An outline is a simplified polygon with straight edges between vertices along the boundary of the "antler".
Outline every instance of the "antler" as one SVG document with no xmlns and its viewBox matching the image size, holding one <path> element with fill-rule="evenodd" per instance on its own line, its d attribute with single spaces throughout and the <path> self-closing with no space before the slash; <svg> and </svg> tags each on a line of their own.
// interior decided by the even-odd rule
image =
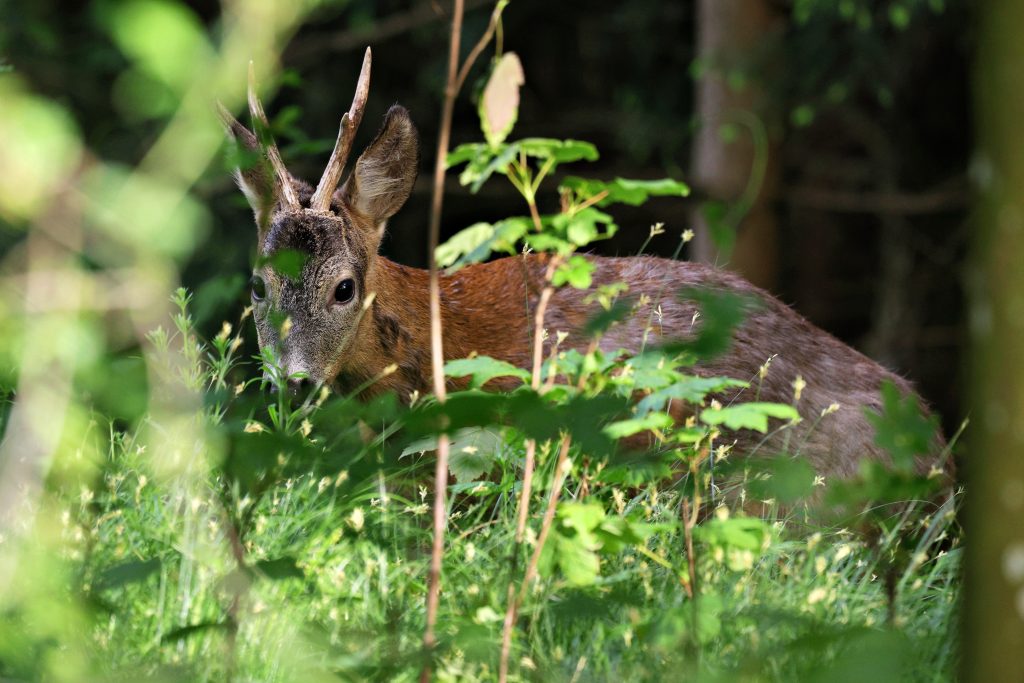
<svg viewBox="0 0 1024 683">
<path fill-rule="evenodd" d="M 257 138 L 263 145 L 264 137 L 266 140 L 265 151 L 278 179 L 284 199 L 289 206 L 294 209 L 301 208 L 298 196 L 292 184 L 290 175 L 285 167 L 277 147 L 269 132 L 269 122 L 256 92 L 254 68 L 252 61 L 250 61 L 248 75 L 248 101 L 253 124 L 257 129 Z"/>
<path fill-rule="evenodd" d="M 369 89 L 371 65 L 371 49 L 367 47 L 351 107 L 342 117 L 338 137 L 329 162 L 310 202 L 310 210 L 324 212 L 329 210 L 332 196 L 339 182 L 349 155 L 354 137 L 363 116 Z"/>
</svg>

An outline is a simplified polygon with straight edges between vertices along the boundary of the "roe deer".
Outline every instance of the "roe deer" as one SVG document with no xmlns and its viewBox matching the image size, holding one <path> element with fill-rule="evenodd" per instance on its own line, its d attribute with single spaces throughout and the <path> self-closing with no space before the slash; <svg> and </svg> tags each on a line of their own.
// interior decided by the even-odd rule
<svg viewBox="0 0 1024 683">
<path fill-rule="evenodd" d="M 253 275 L 252 300 L 260 347 L 276 347 L 286 373 L 305 373 L 305 382 L 351 392 L 394 364 L 398 369 L 370 386 L 368 393 L 392 390 L 404 398 L 431 388 L 427 271 L 399 265 L 377 254 L 385 221 L 399 210 L 411 192 L 419 161 L 417 132 L 405 108 L 392 105 L 377 135 L 357 161 L 346 182 L 336 190 L 365 104 L 369 83 L 370 53 L 367 49 L 351 110 L 343 116 L 337 141 L 325 173 L 315 189 L 290 175 L 267 132 L 267 121 L 250 76 L 249 105 L 259 138 L 221 108 L 227 132 L 241 147 L 254 153 L 263 163 L 236 170 L 236 180 L 255 212 L 260 255 L 265 258 L 282 249 L 300 250 L 308 255 L 298 279 L 284 278 L 269 265 L 258 265 Z M 862 456 L 883 457 L 863 409 L 879 409 L 881 383 L 891 381 L 905 394 L 914 394 L 909 383 L 805 320 L 783 303 L 734 274 L 704 265 L 651 257 L 608 258 L 593 256 L 595 285 L 624 281 L 634 302 L 645 292 L 662 311 L 655 335 L 667 340 L 691 337 L 697 304 L 673 296 L 679 290 L 702 287 L 754 296 L 762 302 L 735 332 L 729 352 L 695 367 L 695 374 L 751 380 L 770 357 L 774 359 L 760 389 L 760 400 L 792 403 L 794 379 L 799 375 L 807 383 L 798 407 L 804 418 L 790 436 L 821 476 L 853 475 Z M 464 268 L 440 280 L 444 354 L 447 359 L 464 358 L 475 352 L 528 368 L 531 364 L 534 309 L 545 283 L 546 256 L 522 255 Z M 597 309 L 577 291 L 567 287 L 555 290 L 547 308 L 546 328 L 569 333 L 561 348 L 584 348 L 589 341 L 580 330 Z M 601 348 L 639 351 L 650 311 L 623 320 L 603 337 Z M 761 435 L 738 434 L 738 448 L 754 446 Z M 820 421 L 816 418 L 835 403 L 842 408 Z M 920 467 L 936 465 L 922 455 Z M 278 328 L 285 318 L 286 335 Z"/>
</svg>

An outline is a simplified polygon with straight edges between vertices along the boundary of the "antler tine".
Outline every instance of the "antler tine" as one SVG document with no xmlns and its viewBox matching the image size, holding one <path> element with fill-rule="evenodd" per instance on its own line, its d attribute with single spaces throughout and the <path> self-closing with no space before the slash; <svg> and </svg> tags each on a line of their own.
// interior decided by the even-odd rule
<svg viewBox="0 0 1024 683">
<path fill-rule="evenodd" d="M 328 164 L 311 200 L 310 210 L 325 212 L 329 210 L 332 196 L 341 178 L 356 132 L 362 119 L 368 96 L 372 58 L 371 49 L 367 47 L 352 103 L 348 112 L 342 117 L 337 140 Z"/>
<path fill-rule="evenodd" d="M 262 127 L 263 131 L 257 130 L 257 139 L 262 143 L 266 139 L 265 151 L 278 179 L 284 199 L 291 208 L 297 209 L 301 206 L 296 192 L 291 181 L 291 177 L 284 164 L 277 147 L 269 131 L 269 122 L 256 92 L 255 75 L 253 62 L 250 60 L 248 75 L 248 103 L 255 127 Z"/>
</svg>

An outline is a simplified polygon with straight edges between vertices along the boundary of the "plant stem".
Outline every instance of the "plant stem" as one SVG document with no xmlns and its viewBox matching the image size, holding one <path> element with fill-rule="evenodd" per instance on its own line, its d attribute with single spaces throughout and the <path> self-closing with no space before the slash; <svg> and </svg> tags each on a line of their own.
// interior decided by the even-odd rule
<svg viewBox="0 0 1024 683">
<path fill-rule="evenodd" d="M 447 398 L 443 367 L 444 361 L 441 318 L 439 273 L 435 253 L 439 240 L 440 224 L 443 201 L 444 177 L 455 98 L 457 93 L 457 73 L 464 4 L 463 0 L 455 0 L 453 9 L 447 79 L 442 111 L 433 179 L 432 201 L 429 228 L 429 290 L 431 355 L 433 388 L 438 401 L 443 402 Z M 433 539 L 429 572 L 423 645 L 426 654 L 419 681 L 425 683 L 430 680 L 432 651 L 436 645 L 435 629 L 439 600 L 446 520 L 449 441 L 447 433 L 438 436 L 433 509 Z"/>
<path fill-rule="evenodd" d="M 543 359 L 543 325 L 547 307 L 555 289 L 549 284 L 560 259 L 556 255 L 549 263 L 545 275 L 546 285 L 539 298 L 534 320 L 534 337 L 531 385 L 534 391 L 539 391 L 541 387 L 541 370 Z M 517 511 L 517 522 L 515 539 L 516 547 L 513 551 L 515 553 L 522 542 L 528 515 L 529 501 L 532 485 L 532 479 L 535 466 L 536 440 L 530 438 L 526 443 L 526 450 L 522 488 Z"/>
<path fill-rule="evenodd" d="M 428 244 L 431 359 L 433 388 L 438 401 L 443 403 L 447 397 L 443 366 L 444 360 L 440 296 L 439 272 L 436 259 L 436 250 L 439 242 L 445 173 L 455 99 L 471 67 L 493 35 L 507 0 L 498 0 L 488 28 L 459 70 L 459 58 L 464 0 L 454 0 L 452 18 L 447 76 L 434 170 Z M 423 643 L 427 654 L 420 678 L 424 682 L 431 679 L 430 654 L 436 644 L 435 630 L 439 598 L 446 521 L 449 439 L 447 434 L 440 434 L 438 439 L 433 510 L 433 539 L 428 584 L 425 627 Z"/>
<path fill-rule="evenodd" d="M 567 459 L 571 438 L 567 435 L 562 438 L 561 446 L 555 466 L 553 481 L 547 506 L 535 548 L 529 562 L 517 596 L 510 582 L 508 594 L 509 600 L 503 625 L 501 653 L 499 667 L 499 683 L 506 683 L 508 675 L 508 661 L 511 649 L 512 634 L 519 608 L 529 589 L 529 585 L 536 575 L 540 557 L 552 524 L 566 473 Z"/>
</svg>

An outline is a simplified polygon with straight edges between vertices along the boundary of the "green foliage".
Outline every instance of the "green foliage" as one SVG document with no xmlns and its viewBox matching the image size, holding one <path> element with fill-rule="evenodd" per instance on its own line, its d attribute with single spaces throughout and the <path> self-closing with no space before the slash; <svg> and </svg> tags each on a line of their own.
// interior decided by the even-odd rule
<svg viewBox="0 0 1024 683">
<path fill-rule="evenodd" d="M 305 252 L 292 249 L 280 249 L 266 257 L 258 258 L 254 267 L 258 269 L 268 265 L 280 275 L 288 279 L 299 280 L 303 267 L 310 256 Z"/>
<path fill-rule="evenodd" d="M 916 397 L 911 394 L 903 395 L 893 382 L 887 380 L 881 388 L 882 406 L 881 413 L 865 408 L 866 415 L 876 430 L 876 443 L 891 454 L 895 466 L 904 473 L 913 470 L 915 458 L 929 453 L 935 442 L 938 425 L 936 416 L 925 417 Z"/>
<path fill-rule="evenodd" d="M 583 201 L 598 197 L 596 205 L 603 207 L 618 203 L 636 206 L 643 204 L 652 196 L 664 196 L 685 197 L 690 195 L 690 189 L 686 184 L 671 179 L 649 180 L 629 180 L 620 178 L 607 182 L 570 176 L 565 178 L 560 185 L 560 189 L 574 191 Z"/>
<path fill-rule="evenodd" d="M 640 295 L 617 283 L 594 286 L 593 262 L 579 252 L 619 230 L 608 207 L 689 193 L 681 181 L 565 178 L 557 189 L 560 212 L 540 215 L 537 197 L 559 165 L 598 159 L 597 149 L 583 141 L 536 138 L 508 141 L 516 119 L 521 70 L 511 52 L 498 60 L 478 105 L 484 142 L 459 146 L 446 160 L 474 192 L 494 175 L 504 176 L 525 199 L 530 216 L 474 224 L 437 249 L 438 261 L 450 270 L 523 249 L 547 252 L 552 288 L 571 287 L 596 311 L 577 338 L 547 344 L 539 391 L 529 387 L 530 372 L 487 356 L 449 361 L 445 375 L 469 380 L 443 403 L 424 396 L 292 395 L 275 349 L 247 358 L 248 311 L 205 341 L 195 325 L 242 292 L 244 276 L 210 283 L 194 297 L 183 288 L 172 294 L 170 321 L 148 333 L 145 346 L 122 352 L 120 336 L 106 339 L 96 320 L 114 309 L 55 308 L 32 318 L 0 304 L 0 321 L 11 334 L 1 357 L 29 359 L 2 381 L 29 387 L 22 395 L 2 393 L 0 424 L 7 425 L 13 405 L 58 434 L 44 446 L 48 469 L 19 507 L 30 513 L 23 528 L 0 528 L 0 677 L 15 680 L 412 680 L 428 655 L 440 680 L 493 680 L 509 583 L 521 581 L 524 556 L 536 550 L 550 496 L 560 494 L 535 583 L 528 585 L 511 657 L 517 676 L 540 680 L 678 679 L 841 680 L 845 676 L 931 680 L 953 672 L 957 658 L 946 633 L 955 620 L 961 552 L 951 502 L 929 517 L 850 516 L 808 538 L 818 477 L 794 442 L 789 455 L 750 462 L 728 448 L 734 430 L 770 431 L 798 418 L 795 406 L 732 401 L 746 378 L 698 377 L 691 366 L 725 351 L 753 302 L 714 291 L 681 292 L 699 308 L 695 338 L 630 353 L 596 343 L 628 317 L 640 317 Z M 212 41 L 192 11 L 166 0 L 97 8 L 128 69 L 115 90 L 140 120 L 168 118 L 166 129 L 139 169 L 126 169 L 93 154 L 76 191 L 86 225 L 80 264 L 34 261 L 29 268 L 57 276 L 53 291 L 107 291 L 110 283 L 91 274 L 133 268 L 132 314 L 124 329 L 138 325 L 137 311 L 160 311 L 184 260 L 212 221 L 193 188 L 209 164 L 219 133 L 195 116 L 234 75 L 219 64 L 270 51 L 296 20 L 297 5 L 280 2 L 242 30 L 227 19 Z M 10 179 L 0 181 L 0 213 L 29 222 L 59 197 L 86 152 L 67 107 L 35 95 L 7 74 L 0 84 L 0 154 Z M 896 467 L 870 461 L 851 482 L 828 483 L 823 499 L 844 510 L 874 509 L 930 494 L 931 484 L 909 466 L 930 435 L 928 422 L 889 386 L 874 424 Z M 451 474 L 438 650 L 422 652 L 423 606 L 431 537 L 428 490 L 439 435 L 450 436 Z M 522 545 L 516 533 L 527 440 L 534 442 L 537 465 Z M 302 137 L 295 107 L 280 111 L 270 126 L 295 142 L 287 151 L 321 149 L 324 143 Z M 304 255 L 285 250 L 257 263 L 294 280 L 304 267 Z M 878 542 L 867 544 L 844 529 L 879 521 Z M 899 600 L 876 578 L 899 575 Z M 555 472 L 561 440 L 569 439 L 566 469 Z M 896 7 L 888 18 L 901 31 L 909 18 Z M 768 509 L 764 519 L 743 513 L 759 504 Z M 878 629 L 891 610 L 899 613 L 893 625 Z M 234 162 L 256 162 L 234 150 Z M 484 392 L 499 383 L 512 391 Z"/>
<path fill-rule="evenodd" d="M 530 373 L 507 362 L 484 356 L 477 356 L 472 358 L 455 360 L 446 362 L 444 370 L 447 376 L 456 377 L 472 376 L 468 388 L 480 388 L 490 380 L 499 377 L 515 377 L 527 382 L 530 378 Z"/>
<path fill-rule="evenodd" d="M 775 403 L 750 402 L 724 407 L 713 407 L 701 412 L 701 420 L 707 424 L 714 425 L 721 425 L 733 430 L 750 429 L 763 433 L 768 432 L 769 418 L 773 418 L 785 420 L 792 422 L 800 419 L 799 414 L 794 407 Z"/>
</svg>

